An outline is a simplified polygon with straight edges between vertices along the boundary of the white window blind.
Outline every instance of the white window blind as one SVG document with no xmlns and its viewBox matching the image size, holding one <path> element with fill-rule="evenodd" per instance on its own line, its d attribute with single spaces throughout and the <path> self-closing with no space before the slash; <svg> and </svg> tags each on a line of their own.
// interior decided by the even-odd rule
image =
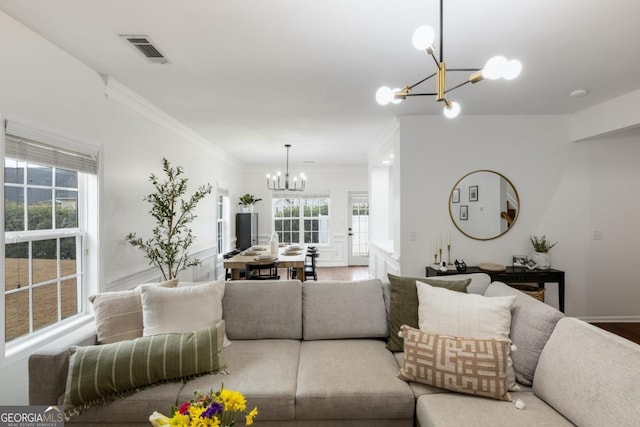
<svg viewBox="0 0 640 427">
<path fill-rule="evenodd" d="M 95 156 L 88 154 L 79 153 L 74 151 L 51 146 L 47 144 L 5 133 L 5 156 L 15 159 L 65 169 L 96 175 L 97 173 L 97 160 Z"/>
</svg>

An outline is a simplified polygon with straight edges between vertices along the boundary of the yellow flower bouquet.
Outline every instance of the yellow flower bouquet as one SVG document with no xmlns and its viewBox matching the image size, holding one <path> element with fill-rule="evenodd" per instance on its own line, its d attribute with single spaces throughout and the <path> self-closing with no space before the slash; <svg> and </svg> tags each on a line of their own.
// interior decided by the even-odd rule
<svg viewBox="0 0 640 427">
<path fill-rule="evenodd" d="M 202 427 L 206 426 L 221 427 L 234 427 L 236 414 L 243 413 L 245 417 L 245 425 L 250 427 L 258 413 L 257 406 L 247 413 L 246 399 L 240 392 L 226 389 L 222 386 L 219 391 L 203 394 L 198 391 L 194 392 L 194 397 L 191 401 L 183 403 L 180 407 L 172 407 L 169 417 L 155 411 L 149 418 L 152 426 L 157 427 L 169 426 L 174 427 Z"/>
</svg>

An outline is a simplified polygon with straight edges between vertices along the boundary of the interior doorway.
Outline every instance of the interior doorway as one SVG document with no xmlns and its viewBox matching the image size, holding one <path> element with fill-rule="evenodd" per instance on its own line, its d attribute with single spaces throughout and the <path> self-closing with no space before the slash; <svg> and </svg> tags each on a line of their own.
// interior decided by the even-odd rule
<svg viewBox="0 0 640 427">
<path fill-rule="evenodd" d="M 361 266 L 368 265 L 369 259 L 369 198 L 367 192 L 349 192 L 349 203 L 348 210 L 349 214 L 348 223 L 348 266 Z"/>
</svg>

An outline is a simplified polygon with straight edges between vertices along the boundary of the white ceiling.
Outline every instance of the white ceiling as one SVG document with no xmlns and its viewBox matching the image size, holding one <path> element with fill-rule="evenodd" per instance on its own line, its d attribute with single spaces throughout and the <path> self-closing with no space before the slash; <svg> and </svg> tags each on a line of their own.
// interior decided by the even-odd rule
<svg viewBox="0 0 640 427">
<path fill-rule="evenodd" d="M 412 31 L 426 22 L 438 29 L 438 0 L 65 0 L 40 1 L 0 0 L 1 9 L 100 73 L 111 76 L 249 166 L 281 165 L 285 154 L 284 143 L 291 143 L 291 165 L 313 160 L 317 166 L 367 164 L 367 151 L 398 114 L 441 114 L 442 107 L 432 98 L 416 97 L 395 106 L 378 106 L 374 97 L 378 86 L 400 87 L 414 83 L 435 71 L 434 61 L 411 46 Z M 485 81 L 458 89 L 448 96 L 462 104 L 462 115 L 493 114 L 570 114 L 640 87 L 640 0 L 444 0 L 444 58 L 449 68 L 481 68 L 489 57 L 500 54 L 523 62 L 522 76 L 512 81 Z M 119 38 L 119 34 L 147 34 L 171 62 L 167 65 L 151 64 Z M 463 81 L 469 73 L 448 73 L 448 87 Z M 584 87 L 590 94 L 580 98 L 569 97 L 570 91 Z M 424 91 L 433 92 L 435 82 L 425 83 Z"/>
</svg>

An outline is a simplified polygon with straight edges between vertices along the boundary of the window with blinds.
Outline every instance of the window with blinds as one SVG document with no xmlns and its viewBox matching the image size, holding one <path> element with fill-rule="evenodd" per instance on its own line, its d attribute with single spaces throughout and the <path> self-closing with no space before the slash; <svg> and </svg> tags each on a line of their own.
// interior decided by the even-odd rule
<svg viewBox="0 0 640 427">
<path fill-rule="evenodd" d="M 7 128 L 4 138 L 5 165 L 4 170 L 4 242 L 5 264 L 4 291 L 5 308 L 4 325 L 4 341 L 8 344 L 21 342 L 42 331 L 50 329 L 82 312 L 86 286 L 83 258 L 88 222 L 98 220 L 87 216 L 89 211 L 96 213 L 96 209 L 88 209 L 89 192 L 97 192 L 97 156 L 57 147 L 47 141 L 38 141 L 9 133 Z"/>
</svg>

